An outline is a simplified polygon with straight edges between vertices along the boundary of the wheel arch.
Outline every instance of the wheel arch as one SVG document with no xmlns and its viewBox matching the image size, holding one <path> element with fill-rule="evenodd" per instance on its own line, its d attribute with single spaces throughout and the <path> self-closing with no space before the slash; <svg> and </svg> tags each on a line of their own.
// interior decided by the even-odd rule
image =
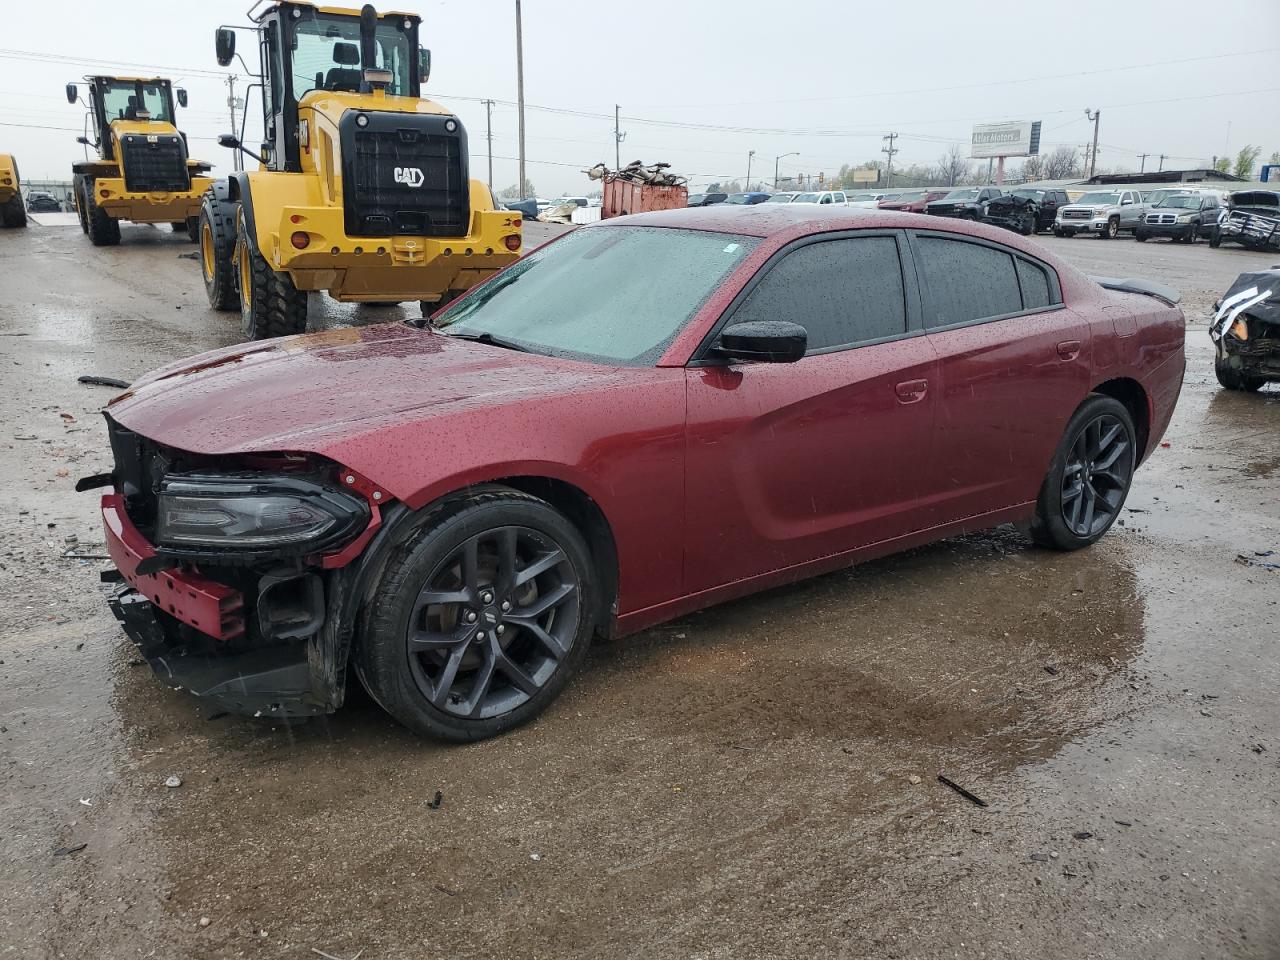
<svg viewBox="0 0 1280 960">
<path fill-rule="evenodd" d="M 1139 382 L 1131 377 L 1118 377 L 1103 382 L 1093 387 L 1091 392 L 1109 396 L 1121 402 L 1129 411 L 1134 422 L 1139 448 L 1138 464 L 1142 462 L 1150 452 L 1147 448 L 1150 438 L 1150 428 L 1153 414 L 1151 398 Z"/>
</svg>

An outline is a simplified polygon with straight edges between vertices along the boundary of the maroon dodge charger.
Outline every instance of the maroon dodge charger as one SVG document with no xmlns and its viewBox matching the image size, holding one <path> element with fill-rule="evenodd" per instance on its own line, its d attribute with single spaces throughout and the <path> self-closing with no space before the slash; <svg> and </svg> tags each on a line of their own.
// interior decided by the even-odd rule
<svg viewBox="0 0 1280 960">
<path fill-rule="evenodd" d="M 1091 546 L 1118 517 L 1138 465 L 1160 442 L 1184 378 L 1184 322 L 1174 291 L 1153 283 L 1088 278 L 1033 242 L 990 227 L 909 214 L 772 204 L 684 209 L 627 217 L 581 228 L 538 249 L 423 322 L 342 329 L 226 348 L 148 374 L 107 408 L 113 471 L 80 482 L 105 489 L 101 507 L 118 587 L 110 605 L 161 679 L 235 711 L 281 717 L 328 713 L 342 705 L 349 662 L 376 701 L 419 733 L 461 741 L 492 736 L 532 718 L 562 690 L 596 633 L 620 636 L 719 602 L 959 533 L 1016 521 L 1043 547 L 1067 550 Z"/>
</svg>

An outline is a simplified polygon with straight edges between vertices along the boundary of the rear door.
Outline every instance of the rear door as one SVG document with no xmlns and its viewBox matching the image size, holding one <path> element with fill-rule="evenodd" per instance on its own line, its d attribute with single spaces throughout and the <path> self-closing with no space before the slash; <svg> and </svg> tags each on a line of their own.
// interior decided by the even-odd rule
<svg viewBox="0 0 1280 960">
<path fill-rule="evenodd" d="M 686 371 L 688 404 L 686 590 L 695 592 L 887 539 L 917 528 L 916 498 L 931 439 L 935 358 L 919 321 L 919 301 L 913 273 L 903 271 L 907 243 L 900 231 L 858 231 L 806 239 L 774 256 L 726 312 L 720 325 L 756 320 L 788 320 L 803 325 L 809 333 L 809 353 L 795 364 L 720 364 L 697 356 Z"/>
<path fill-rule="evenodd" d="M 1063 306 L 1057 275 L 1049 266 L 1000 244 L 959 235 L 912 232 L 911 245 L 920 281 L 924 322 L 939 361 L 935 440 L 922 498 L 935 523 L 950 522 L 1034 500 L 1067 421 L 1089 388 L 1088 325 Z"/>
</svg>

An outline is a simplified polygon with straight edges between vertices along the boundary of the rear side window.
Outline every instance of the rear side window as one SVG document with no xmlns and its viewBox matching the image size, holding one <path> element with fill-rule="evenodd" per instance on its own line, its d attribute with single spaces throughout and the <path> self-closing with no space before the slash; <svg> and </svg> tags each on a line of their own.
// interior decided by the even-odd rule
<svg viewBox="0 0 1280 960">
<path fill-rule="evenodd" d="M 1020 258 L 1015 258 L 1018 277 L 1021 289 L 1024 309 L 1028 310 L 1046 307 L 1052 304 L 1052 296 L 1048 278 L 1044 269 Z"/>
<path fill-rule="evenodd" d="M 929 293 L 925 321 L 927 327 L 939 327 L 1020 312 L 1023 308 L 1015 259 L 1010 253 L 992 247 L 956 240 L 933 237 L 919 237 L 917 241 L 921 274 Z"/>
<path fill-rule="evenodd" d="M 788 320 L 806 327 L 810 353 L 902 334 L 906 329 L 906 311 L 900 259 L 896 242 L 891 236 L 838 239 L 807 244 L 786 255 L 763 278 L 731 318 L 730 323 L 759 320 Z"/>
</svg>

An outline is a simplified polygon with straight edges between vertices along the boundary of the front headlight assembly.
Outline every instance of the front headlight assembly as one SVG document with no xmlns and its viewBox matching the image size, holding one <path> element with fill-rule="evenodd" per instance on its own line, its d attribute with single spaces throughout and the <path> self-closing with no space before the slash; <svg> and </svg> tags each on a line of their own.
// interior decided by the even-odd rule
<svg viewBox="0 0 1280 960">
<path fill-rule="evenodd" d="M 228 550 L 255 553 L 269 552 L 299 555 L 323 551 L 347 542 L 368 524 L 370 512 L 366 501 L 312 478 L 273 474 L 235 473 L 193 473 L 167 476 L 161 480 L 157 494 L 156 539 L 164 553 L 179 554 Z"/>
</svg>

